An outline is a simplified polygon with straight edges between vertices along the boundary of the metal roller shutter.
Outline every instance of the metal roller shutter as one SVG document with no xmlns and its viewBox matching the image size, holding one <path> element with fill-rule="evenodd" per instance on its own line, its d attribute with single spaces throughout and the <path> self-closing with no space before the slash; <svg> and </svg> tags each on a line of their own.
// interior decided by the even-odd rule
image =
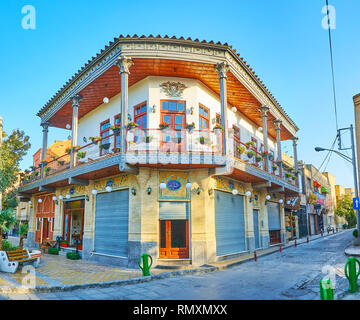
<svg viewBox="0 0 360 320">
<path fill-rule="evenodd" d="M 268 219 L 268 225 L 269 231 L 277 230 L 281 230 L 280 211 L 280 207 L 278 203 L 270 202 L 267 203 Z"/>
<path fill-rule="evenodd" d="M 254 231 L 255 245 L 255 249 L 261 248 L 260 247 L 260 243 L 259 226 L 259 210 L 255 210 L 257 209 L 253 210 L 253 225 Z"/>
<path fill-rule="evenodd" d="M 96 252 L 101 253 L 118 256 L 128 256 L 128 227 L 129 205 L 129 190 L 122 190 L 109 193 L 98 194 L 96 198 L 95 221 L 95 243 L 94 248 Z"/>
<path fill-rule="evenodd" d="M 235 196 L 230 193 L 215 191 L 215 214 L 216 246 L 216 252 L 218 256 L 223 255 L 246 251 L 245 240 L 245 230 L 244 207 L 244 197 L 237 195 Z"/>
<path fill-rule="evenodd" d="M 187 202 L 159 202 L 159 218 L 162 220 L 177 220 L 175 219 L 185 220 L 189 218 L 189 203 Z"/>
</svg>

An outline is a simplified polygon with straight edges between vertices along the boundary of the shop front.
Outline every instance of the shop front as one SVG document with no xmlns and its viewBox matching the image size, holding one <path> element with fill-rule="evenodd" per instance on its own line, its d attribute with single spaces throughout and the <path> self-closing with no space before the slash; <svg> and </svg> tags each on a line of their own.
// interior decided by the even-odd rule
<svg viewBox="0 0 360 320">
<path fill-rule="evenodd" d="M 268 201 L 267 205 L 268 217 L 268 222 L 270 241 L 270 245 L 281 243 L 281 223 L 280 206 L 278 203 L 274 202 Z"/>
<path fill-rule="evenodd" d="M 73 201 L 64 201 L 63 209 L 62 234 L 62 240 L 60 244 L 62 247 L 66 247 L 77 248 L 82 251 L 83 230 L 84 226 L 84 200 L 75 200 Z"/>
<path fill-rule="evenodd" d="M 53 240 L 54 222 L 55 208 L 55 204 L 52 199 L 53 195 L 44 195 L 37 198 L 36 211 L 36 217 L 35 240 L 36 243 L 43 243 L 44 240 Z"/>
</svg>

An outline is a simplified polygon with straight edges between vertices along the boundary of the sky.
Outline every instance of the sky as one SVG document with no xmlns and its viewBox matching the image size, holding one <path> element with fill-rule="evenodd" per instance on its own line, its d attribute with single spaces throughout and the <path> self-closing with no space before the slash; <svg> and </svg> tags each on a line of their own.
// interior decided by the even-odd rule
<svg viewBox="0 0 360 320">
<path fill-rule="evenodd" d="M 224 0 L 220 1 L 202 0 L 163 1 L 129 0 L 76 0 L 0 0 L 0 114 L 3 118 L 4 128 L 7 133 L 16 128 L 23 130 L 31 137 L 32 148 L 21 164 L 23 170 L 32 164 L 32 156 L 42 145 L 42 130 L 39 117 L 35 115 L 53 95 L 89 60 L 114 38 L 120 35 L 165 35 L 227 43 L 233 46 L 254 70 L 300 129 L 298 133 L 298 158 L 319 167 L 327 154 L 314 152 L 314 147 L 319 146 L 329 149 L 336 135 L 336 128 L 332 90 L 328 30 L 322 28 L 324 0 Z M 353 96 L 360 92 L 360 62 L 359 21 L 360 0 L 329 0 L 329 4 L 334 6 L 336 15 L 335 29 L 331 30 L 332 34 L 339 128 L 346 127 L 354 123 Z M 335 174 L 337 183 L 347 187 L 353 186 L 352 165 L 335 154 L 320 168 Z M 32 5 L 36 11 L 36 30 L 22 28 L 22 8 L 26 5 Z M 67 138 L 71 132 L 50 127 L 49 143 Z M 291 142 L 283 142 L 283 151 L 292 154 Z"/>
</svg>

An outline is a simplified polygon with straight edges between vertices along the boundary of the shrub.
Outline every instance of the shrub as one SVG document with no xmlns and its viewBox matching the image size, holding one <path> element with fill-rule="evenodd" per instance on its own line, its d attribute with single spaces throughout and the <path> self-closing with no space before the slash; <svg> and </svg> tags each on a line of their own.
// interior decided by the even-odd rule
<svg viewBox="0 0 360 320">
<path fill-rule="evenodd" d="M 4 240 L 2 242 L 2 250 L 7 251 L 12 251 L 17 250 L 20 248 L 17 246 L 13 246 L 10 241 Z"/>
<path fill-rule="evenodd" d="M 67 258 L 71 260 L 76 260 L 80 259 L 80 257 L 79 253 L 73 252 L 68 252 L 66 255 Z"/>
<path fill-rule="evenodd" d="M 348 225 L 347 224 L 343 224 L 343 229 L 347 229 Z"/>
<path fill-rule="evenodd" d="M 48 254 L 59 255 L 59 249 L 55 248 L 48 248 Z"/>
<path fill-rule="evenodd" d="M 352 231 L 354 232 L 352 233 L 355 238 L 359 237 L 358 236 L 358 230 L 356 229 Z"/>
</svg>

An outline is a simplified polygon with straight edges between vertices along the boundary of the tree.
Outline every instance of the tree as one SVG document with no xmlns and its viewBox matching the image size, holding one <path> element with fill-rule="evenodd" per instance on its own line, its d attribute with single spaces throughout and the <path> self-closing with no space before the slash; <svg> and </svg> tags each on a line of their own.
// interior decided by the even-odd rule
<svg viewBox="0 0 360 320">
<path fill-rule="evenodd" d="M 343 217 L 345 218 L 350 228 L 355 227 L 356 223 L 356 216 L 355 212 L 353 208 L 353 204 L 352 200 L 350 196 L 346 194 L 341 197 L 336 209 L 335 212 L 338 216 Z"/>
<path fill-rule="evenodd" d="M 16 182 L 19 171 L 19 165 L 25 155 L 31 146 L 29 142 L 29 136 L 25 135 L 24 131 L 20 131 L 19 129 L 16 129 L 4 140 L 0 146 L 0 196 L 10 187 Z"/>
<path fill-rule="evenodd" d="M 5 209 L 7 210 L 2 210 L 0 213 L 0 250 L 2 250 L 2 242 L 3 234 L 2 236 L 3 231 L 9 232 L 9 231 L 17 221 L 15 217 L 14 218 L 13 210 L 11 209 Z"/>
<path fill-rule="evenodd" d="M 23 248 L 23 241 L 24 237 L 28 232 L 28 224 L 24 223 L 20 225 L 19 232 L 20 239 L 19 244 L 19 250 L 22 250 Z"/>
<path fill-rule="evenodd" d="M 6 191 L 2 200 L 2 207 L 3 209 L 7 209 L 16 208 L 18 204 L 17 197 L 17 188 L 13 188 L 7 191 Z"/>
</svg>

